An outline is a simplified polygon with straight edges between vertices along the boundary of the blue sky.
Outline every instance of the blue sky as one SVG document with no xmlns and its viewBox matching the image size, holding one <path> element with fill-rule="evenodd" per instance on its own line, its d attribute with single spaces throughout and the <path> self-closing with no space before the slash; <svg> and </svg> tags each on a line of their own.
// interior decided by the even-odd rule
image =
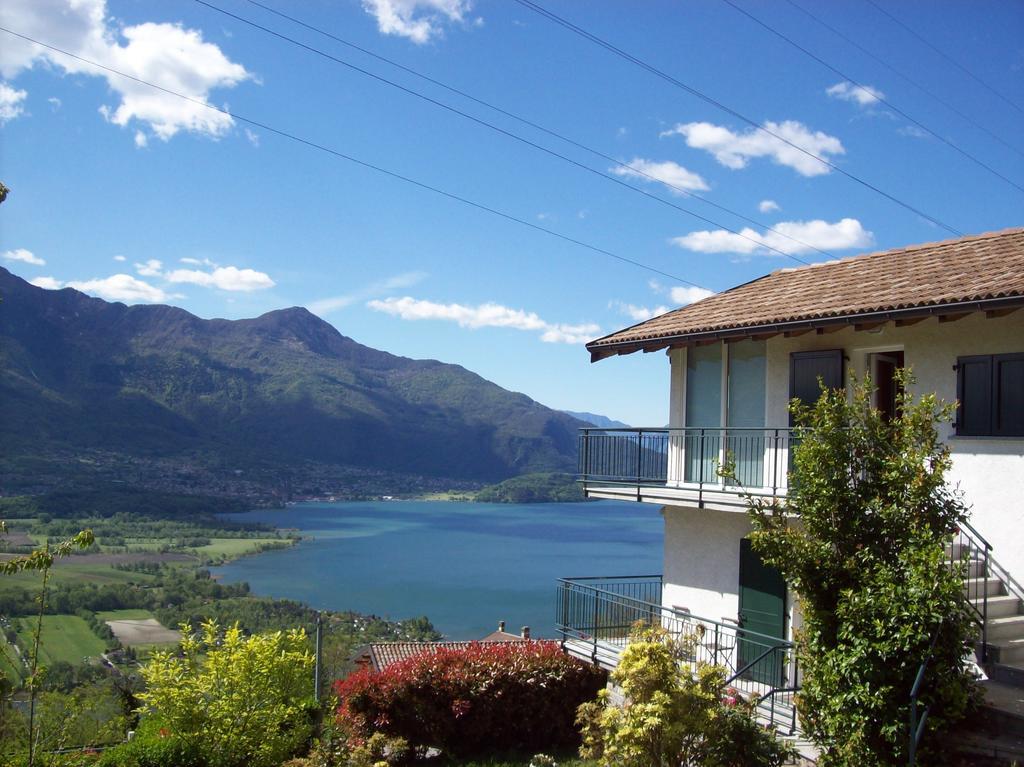
<svg viewBox="0 0 1024 767">
<path fill-rule="evenodd" d="M 451 105 L 711 220 L 704 222 L 191 1 L 7 0 L 0 9 L 1 26 L 250 119 L 378 165 L 680 278 L 655 274 L 395 180 L 217 112 L 0 33 L 0 179 L 13 191 L 0 210 L 0 263 L 46 288 L 72 286 L 113 301 L 173 303 L 204 317 L 241 318 L 288 306 L 306 306 L 361 343 L 402 355 L 457 363 L 552 407 L 599 412 L 640 426 L 667 421 L 668 373 L 664 355 L 631 355 L 591 365 L 582 343 L 704 294 L 797 264 L 771 247 L 811 262 L 950 237 L 949 232 L 771 137 L 509 0 L 265 0 L 265 4 L 616 158 L 619 166 L 422 81 L 242 0 L 209 0 L 212 4 Z M 859 89 L 720 0 L 573 3 L 545 0 L 544 6 L 954 229 L 973 234 L 1023 224 L 1024 220 L 1024 4 L 1017 2 L 875 2 L 971 71 L 966 73 L 866 1 L 797 3 L 888 64 L 884 66 L 785 2 L 733 1 L 865 87 Z M 757 226 L 680 193 L 682 188 L 762 224 Z M 972 161 L 893 110 L 900 110 L 976 159 Z"/>
</svg>

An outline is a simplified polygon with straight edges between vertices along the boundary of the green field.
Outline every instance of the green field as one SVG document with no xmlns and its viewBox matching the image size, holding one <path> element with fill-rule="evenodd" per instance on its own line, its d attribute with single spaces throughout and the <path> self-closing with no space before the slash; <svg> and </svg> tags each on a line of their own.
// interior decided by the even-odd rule
<svg viewBox="0 0 1024 767">
<path fill-rule="evenodd" d="M 0 637 L 0 674 L 5 675 L 8 679 L 15 680 L 21 679 L 23 674 L 23 667 L 13 647 Z"/>
<path fill-rule="evenodd" d="M 43 626 L 40 644 L 40 660 L 45 666 L 62 660 L 76 666 L 81 663 L 85 657 L 98 657 L 105 649 L 104 642 L 97 637 L 82 618 L 72 615 L 45 615 L 43 619 Z M 35 618 L 23 618 L 16 622 L 20 643 L 24 647 L 30 647 L 32 642 L 32 631 L 35 624 Z"/>
<path fill-rule="evenodd" d="M 287 539 L 275 538 L 211 538 L 210 544 L 188 550 L 205 559 L 233 558 L 257 552 L 260 546 L 271 545 L 286 545 L 290 543 Z"/>
<path fill-rule="evenodd" d="M 50 571 L 50 584 L 87 582 L 101 584 L 144 583 L 154 579 L 153 575 L 146 573 L 119 571 L 107 564 L 91 562 L 76 562 L 72 558 L 57 563 Z M 39 573 L 30 572 L 0 577 L 0 593 L 15 590 L 38 590 L 42 580 Z"/>
<path fill-rule="evenodd" d="M 155 619 L 155 615 L 151 611 L 144 609 L 124 609 L 120 610 L 114 610 L 95 613 L 100 620 L 106 621 L 117 620 L 138 620 Z"/>
</svg>

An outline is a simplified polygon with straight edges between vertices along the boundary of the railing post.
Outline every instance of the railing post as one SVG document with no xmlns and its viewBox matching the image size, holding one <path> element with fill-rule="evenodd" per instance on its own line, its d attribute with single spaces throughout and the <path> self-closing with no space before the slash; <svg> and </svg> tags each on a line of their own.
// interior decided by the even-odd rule
<svg viewBox="0 0 1024 767">
<path fill-rule="evenodd" d="M 637 447 L 636 470 L 636 493 L 638 503 L 641 499 L 641 486 L 642 464 L 643 438 L 643 430 L 638 431 Z"/>
<path fill-rule="evenodd" d="M 985 540 L 983 549 L 984 553 L 982 577 L 982 603 L 983 607 L 982 612 L 982 662 L 987 663 L 987 621 L 988 593 L 987 583 L 989 576 L 989 563 L 991 546 Z"/>
<path fill-rule="evenodd" d="M 779 430 L 777 427 L 774 431 L 773 443 L 774 445 L 771 458 L 772 464 L 772 495 L 773 499 L 777 497 L 778 485 L 778 472 L 779 444 Z"/>
<path fill-rule="evenodd" d="M 583 429 L 583 447 L 580 458 L 581 462 L 581 473 L 583 481 L 583 489 L 584 497 L 586 497 L 587 485 L 587 481 L 589 474 L 589 442 L 590 436 L 589 429 Z"/>
<path fill-rule="evenodd" d="M 704 465 L 705 459 L 705 429 L 701 427 L 699 438 L 698 464 L 699 468 L 698 479 L 698 507 L 703 508 Z"/>
</svg>

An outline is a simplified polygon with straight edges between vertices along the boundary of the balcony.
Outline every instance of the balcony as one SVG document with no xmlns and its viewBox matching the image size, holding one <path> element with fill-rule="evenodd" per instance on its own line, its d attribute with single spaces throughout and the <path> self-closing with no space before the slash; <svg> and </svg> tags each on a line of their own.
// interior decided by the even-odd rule
<svg viewBox="0 0 1024 767">
<path fill-rule="evenodd" d="M 740 512 L 746 508 L 745 495 L 773 498 L 784 497 L 787 489 L 790 445 L 795 438 L 790 428 L 715 428 L 686 427 L 678 428 L 581 429 L 579 440 L 579 476 L 586 497 L 668 504 L 680 504 Z M 736 481 L 723 479 L 716 472 L 728 459 L 736 466 Z"/>
<path fill-rule="evenodd" d="M 796 727 L 795 695 L 798 691 L 800 677 L 795 649 L 792 642 L 746 630 L 734 622 L 717 621 L 693 615 L 686 611 L 661 605 L 662 580 L 660 575 L 644 576 L 567 578 L 558 580 L 556 603 L 556 626 L 563 648 L 575 657 L 612 669 L 618 664 L 619 657 L 628 644 L 631 630 L 638 621 L 651 626 L 661 626 L 675 644 L 681 664 L 705 663 L 725 668 L 727 685 L 736 688 L 742 696 L 756 702 L 760 719 L 792 734 Z"/>
</svg>

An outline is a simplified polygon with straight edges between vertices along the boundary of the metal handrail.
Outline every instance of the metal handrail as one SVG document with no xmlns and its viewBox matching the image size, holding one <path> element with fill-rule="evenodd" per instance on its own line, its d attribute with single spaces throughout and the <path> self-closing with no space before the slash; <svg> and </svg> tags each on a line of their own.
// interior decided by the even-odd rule
<svg viewBox="0 0 1024 767">
<path fill-rule="evenodd" d="M 773 650 L 794 648 L 795 644 L 791 642 L 743 628 L 735 623 L 729 623 L 699 616 L 688 612 L 684 612 L 661 604 L 624 596 L 608 590 L 583 584 L 578 584 L 580 588 L 607 595 L 619 599 L 626 599 L 646 608 L 652 608 L 659 611 L 672 614 L 681 619 L 691 622 L 697 622 L 728 629 L 738 634 L 742 634 L 742 638 L 758 640 L 762 639 L 777 643 Z M 573 582 L 580 579 L 558 578 L 557 582 L 568 585 L 577 585 Z"/>
<path fill-rule="evenodd" d="M 754 659 L 737 671 L 730 677 L 726 679 L 724 684 L 728 685 L 749 671 L 754 667 L 762 660 L 771 654 L 783 650 L 787 650 L 792 648 L 793 644 L 789 642 L 785 642 L 768 648 Z"/>
<path fill-rule="evenodd" d="M 924 660 L 919 667 L 910 695 L 909 718 L 908 763 L 909 767 L 913 767 L 916 763 L 917 748 L 924 733 L 924 728 L 930 712 L 930 706 L 926 706 L 918 720 L 918 698 L 927 668 L 932 658 L 936 644 L 944 623 L 944 618 L 937 627 Z"/>
<path fill-rule="evenodd" d="M 775 688 L 758 698 L 754 705 L 759 708 L 766 699 L 771 699 L 769 719 L 769 723 L 774 727 L 775 713 L 775 699 L 777 695 L 788 693 L 795 694 L 801 691 L 799 686 L 792 686 L 781 688 Z M 796 729 L 797 709 L 796 705 L 790 705 L 790 727 L 787 734 L 791 736 L 795 733 Z"/>
</svg>

